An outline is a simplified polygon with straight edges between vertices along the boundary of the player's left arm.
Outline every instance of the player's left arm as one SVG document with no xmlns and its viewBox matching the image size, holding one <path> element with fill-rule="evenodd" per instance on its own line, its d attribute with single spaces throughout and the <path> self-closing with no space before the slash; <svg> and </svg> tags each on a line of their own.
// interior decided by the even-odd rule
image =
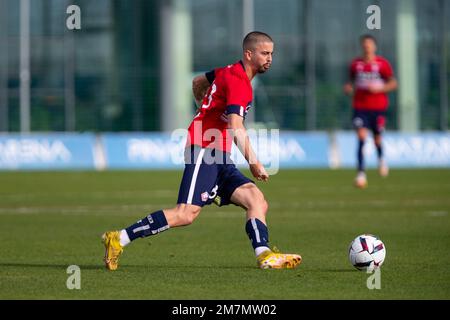
<svg viewBox="0 0 450 320">
<path fill-rule="evenodd" d="M 243 122 L 244 118 L 239 115 L 231 112 L 228 116 L 228 127 L 232 132 L 235 144 L 243 155 L 246 160 L 249 164 L 249 168 L 252 174 L 257 180 L 262 181 L 268 181 L 269 176 L 264 167 L 258 160 L 256 154 L 253 149 L 245 127 Z"/>
<path fill-rule="evenodd" d="M 398 84 L 397 85 L 397 80 L 393 76 L 389 78 L 388 78 L 382 86 L 375 86 L 369 85 L 368 90 L 371 93 L 388 93 L 395 90 L 397 88 Z"/>
<path fill-rule="evenodd" d="M 231 132 L 234 142 L 248 163 L 252 175 L 258 180 L 267 181 L 269 177 L 263 165 L 259 162 L 253 149 L 244 124 L 244 120 L 248 107 L 249 103 L 252 99 L 252 93 L 246 82 L 242 78 L 235 76 L 230 76 L 227 81 L 226 94 L 226 111 L 228 128 Z"/>
<path fill-rule="evenodd" d="M 386 93 L 393 91 L 397 89 L 398 85 L 396 78 L 392 76 L 392 77 L 388 79 L 385 83 L 383 88 L 383 92 Z"/>
<path fill-rule="evenodd" d="M 369 87 L 369 91 L 372 93 L 388 93 L 397 89 L 398 85 L 397 81 L 394 75 L 393 70 L 390 64 L 387 60 L 383 60 L 383 63 L 382 63 L 380 72 L 382 77 L 385 81 L 383 86 L 377 87 Z"/>
<path fill-rule="evenodd" d="M 397 89 L 398 83 L 397 85 L 397 80 L 393 76 L 389 78 L 388 78 L 382 86 L 374 85 L 369 85 L 368 89 L 367 90 L 371 93 L 373 94 L 378 93 L 388 93 Z"/>
</svg>

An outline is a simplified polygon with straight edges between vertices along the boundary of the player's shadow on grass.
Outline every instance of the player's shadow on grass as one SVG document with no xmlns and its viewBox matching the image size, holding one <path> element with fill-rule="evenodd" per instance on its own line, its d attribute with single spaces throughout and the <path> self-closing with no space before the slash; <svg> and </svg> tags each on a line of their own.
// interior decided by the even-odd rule
<svg viewBox="0 0 450 320">
<path fill-rule="evenodd" d="M 168 270 L 172 269 L 176 270 L 183 269 L 218 269 L 237 269 L 246 270 L 257 269 L 257 268 L 249 265 L 233 266 L 201 265 L 177 265 L 173 266 L 165 265 L 133 265 L 123 264 L 120 269 L 124 270 L 129 269 L 129 270 L 136 269 L 164 269 Z M 66 270 L 70 265 L 74 265 L 74 263 L 68 264 L 52 264 L 48 263 L 16 262 L 0 262 L 0 267 L 25 268 L 43 268 L 60 269 Z M 98 265 L 90 264 L 91 265 L 84 264 L 76 265 L 82 270 L 105 270 L 105 267 L 103 263 L 96 264 Z"/>
<path fill-rule="evenodd" d="M 353 273 L 357 270 L 353 269 L 349 268 L 350 269 L 333 269 L 329 268 L 331 269 L 320 269 L 308 270 L 308 272 L 318 272 L 335 273 L 348 273 L 353 272 Z"/>
<path fill-rule="evenodd" d="M 0 267 L 8 267 L 21 268 L 19 267 L 28 268 L 44 268 L 63 269 L 67 269 L 70 265 L 74 265 L 73 263 L 71 264 L 57 264 L 35 263 L 5 263 L 1 262 Z M 82 264 L 80 265 L 76 265 L 82 270 L 98 270 L 103 269 L 105 268 L 103 264 L 93 265 L 88 265 Z"/>
<path fill-rule="evenodd" d="M 231 265 L 225 266 L 227 265 L 205 265 L 199 264 L 193 265 L 195 264 L 187 265 L 133 265 L 127 265 L 125 264 L 121 267 L 124 268 L 129 267 L 133 268 L 138 267 L 143 267 L 151 269 L 172 269 L 176 270 L 177 269 L 215 269 L 213 270 L 222 269 L 227 269 L 234 270 L 239 269 L 244 270 L 248 270 L 259 269 L 255 266 L 247 265 L 234 265 L 236 266 Z"/>
<path fill-rule="evenodd" d="M 251 265 L 204 265 L 200 264 L 192 265 L 144 265 L 146 264 L 138 265 L 123 264 L 120 269 L 124 270 L 143 269 L 163 269 L 167 270 L 174 269 L 172 270 L 184 269 L 196 269 L 200 270 L 211 269 L 227 269 L 234 270 L 238 269 L 243 270 L 260 270 L 256 267 Z M 0 262 L 0 267 L 27 268 L 44 268 L 61 269 L 66 270 L 71 265 L 75 263 L 67 264 L 33 263 L 34 262 Z M 308 272 L 319 273 L 346 273 L 355 272 L 355 270 L 350 268 L 348 269 L 334 269 L 329 268 L 325 269 L 308 269 Z M 77 265 L 82 270 L 105 270 L 105 267 L 103 263 L 97 264 L 83 264 Z M 302 270 L 301 265 L 300 268 L 294 269 L 292 270 Z"/>
</svg>

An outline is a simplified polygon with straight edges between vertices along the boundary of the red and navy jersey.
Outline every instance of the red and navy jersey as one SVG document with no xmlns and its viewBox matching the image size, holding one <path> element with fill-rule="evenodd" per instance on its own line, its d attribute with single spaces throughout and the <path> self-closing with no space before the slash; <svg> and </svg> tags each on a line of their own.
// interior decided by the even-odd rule
<svg viewBox="0 0 450 320">
<path fill-rule="evenodd" d="M 211 85 L 202 102 L 202 105 L 188 128 L 189 133 L 187 141 L 187 145 L 197 145 L 203 148 L 214 148 L 231 153 L 232 138 L 227 131 L 228 123 L 227 116 L 232 113 L 237 114 L 244 118 L 250 108 L 253 96 L 252 87 L 249 79 L 245 71 L 242 61 L 239 61 L 233 64 L 205 73 Z"/>
<path fill-rule="evenodd" d="M 385 111 L 388 106 L 388 96 L 384 93 L 372 93 L 367 90 L 369 86 L 381 86 L 393 76 L 393 71 L 389 62 L 384 58 L 380 56 L 376 56 L 374 60 L 370 62 L 366 62 L 361 58 L 357 58 L 353 60 L 350 66 L 350 79 L 354 82 L 355 88 L 355 94 L 353 98 L 353 107 L 357 110 L 380 111 Z"/>
</svg>

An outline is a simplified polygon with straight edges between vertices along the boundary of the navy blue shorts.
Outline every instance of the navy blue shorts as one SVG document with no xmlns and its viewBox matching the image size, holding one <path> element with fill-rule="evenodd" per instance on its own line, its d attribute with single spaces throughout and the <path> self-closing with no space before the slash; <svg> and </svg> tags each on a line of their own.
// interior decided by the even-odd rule
<svg viewBox="0 0 450 320">
<path fill-rule="evenodd" d="M 368 111 L 354 110 L 353 117 L 353 125 L 355 129 L 364 127 L 371 130 L 375 134 L 381 134 L 385 130 L 386 116 L 386 112 L 372 111 Z"/>
<path fill-rule="evenodd" d="M 232 161 L 229 153 L 218 151 L 220 150 L 196 147 L 187 147 L 185 151 L 185 167 L 179 191 L 177 204 L 192 204 L 202 207 L 213 202 L 220 206 L 227 205 L 232 203 L 230 199 L 233 192 L 240 186 L 253 181 L 243 175 L 236 167 Z"/>
</svg>

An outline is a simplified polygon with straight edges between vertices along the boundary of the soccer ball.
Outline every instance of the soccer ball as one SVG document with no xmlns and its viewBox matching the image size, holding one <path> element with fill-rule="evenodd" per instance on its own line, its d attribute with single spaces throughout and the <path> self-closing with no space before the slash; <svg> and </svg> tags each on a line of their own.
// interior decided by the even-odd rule
<svg viewBox="0 0 450 320">
<path fill-rule="evenodd" d="M 349 247 L 349 259 L 352 265 L 359 270 L 364 271 L 372 271 L 382 265 L 385 259 L 386 253 L 386 249 L 384 243 L 380 239 L 373 235 L 369 234 L 363 234 L 356 237 L 351 243 Z"/>
</svg>

